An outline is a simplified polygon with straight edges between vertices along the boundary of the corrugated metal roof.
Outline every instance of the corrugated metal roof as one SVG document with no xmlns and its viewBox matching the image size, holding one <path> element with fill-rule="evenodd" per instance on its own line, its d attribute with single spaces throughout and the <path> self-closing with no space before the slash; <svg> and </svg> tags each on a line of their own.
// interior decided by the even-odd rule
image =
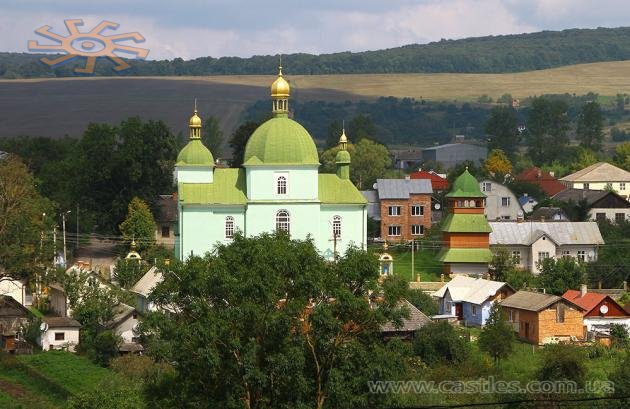
<svg viewBox="0 0 630 409">
<path fill-rule="evenodd" d="M 319 174 L 318 182 L 319 184 L 319 198 L 322 203 L 339 204 L 366 204 L 367 200 L 349 179 L 340 179 L 336 174 Z"/>
<path fill-rule="evenodd" d="M 489 222 L 492 231 L 490 234 L 490 245 L 530 245 L 544 234 L 559 245 L 589 245 L 605 244 L 596 222 L 569 222 L 565 221 L 549 222 L 541 222 L 527 221 L 525 222 Z"/>
<path fill-rule="evenodd" d="M 493 296 L 502 288 L 507 285 L 505 282 L 500 282 L 458 275 L 433 294 L 434 297 L 442 298 L 445 295 L 447 288 L 453 301 L 460 301 L 473 303 L 479 305 L 486 301 L 489 297 Z"/>
<path fill-rule="evenodd" d="M 155 286 L 163 281 L 163 276 L 161 272 L 154 266 L 145 273 L 131 289 L 132 292 L 148 297 L 151 292 Z"/>
<path fill-rule="evenodd" d="M 492 252 L 488 249 L 478 248 L 445 248 L 438 255 L 438 260 L 444 263 L 487 263 L 491 261 L 493 257 Z"/>
<path fill-rule="evenodd" d="M 619 182 L 630 181 L 630 172 L 615 166 L 606 162 L 599 162 L 594 164 L 572 174 L 566 176 L 560 179 L 561 181 L 578 182 Z"/>
<path fill-rule="evenodd" d="M 561 297 L 553 295 L 520 290 L 514 294 L 508 297 L 500 303 L 502 307 L 521 309 L 537 312 L 561 300 Z"/>
<path fill-rule="evenodd" d="M 181 183 L 179 199 L 183 204 L 245 204 L 247 200 L 245 192 L 245 170 L 238 168 L 218 168 L 214 170 L 213 183 Z"/>
<path fill-rule="evenodd" d="M 430 180 L 424 179 L 377 179 L 377 185 L 378 195 L 380 199 L 408 199 L 410 194 L 432 194 L 433 192 Z"/>
</svg>

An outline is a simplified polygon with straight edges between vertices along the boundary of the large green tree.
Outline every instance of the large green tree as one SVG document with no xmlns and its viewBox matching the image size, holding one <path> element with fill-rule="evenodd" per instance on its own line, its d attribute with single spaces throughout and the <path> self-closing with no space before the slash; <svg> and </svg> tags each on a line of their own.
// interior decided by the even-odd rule
<svg viewBox="0 0 630 409">
<path fill-rule="evenodd" d="M 211 152 L 214 155 L 215 159 L 222 156 L 222 153 L 224 138 L 223 132 L 220 127 L 220 124 L 217 118 L 213 116 L 210 116 L 205 119 L 204 124 L 202 130 L 202 141 L 204 144 Z"/>
<path fill-rule="evenodd" d="M 383 177 L 392 164 L 389 150 L 383 145 L 368 139 L 364 138 L 355 143 L 349 143 L 347 149 L 351 156 L 350 174 L 350 178 L 355 185 L 360 189 L 366 189 L 371 187 L 378 177 Z M 332 173 L 336 171 L 335 157 L 340 148 L 336 146 L 325 151 L 321 155 L 320 160 L 323 165 L 323 172 Z"/>
<path fill-rule="evenodd" d="M 558 295 L 562 295 L 566 290 L 579 288 L 581 284 L 584 284 L 586 279 L 586 271 L 584 263 L 576 260 L 572 257 L 566 256 L 558 259 L 551 258 L 547 258 L 538 263 L 538 268 L 542 271 L 538 277 L 538 284 L 542 287 L 549 293 Z"/>
<path fill-rule="evenodd" d="M 43 263 L 48 261 L 52 252 L 48 246 L 49 240 L 44 240 L 44 234 L 49 238 L 55 218 L 52 205 L 49 201 L 41 196 L 37 190 L 35 179 L 21 160 L 12 154 L 0 160 L 0 275 L 9 274 L 18 277 L 26 277 L 36 271 L 41 271 Z"/>
<path fill-rule="evenodd" d="M 152 213 L 147 203 L 135 196 L 129 204 L 127 215 L 124 221 L 120 224 L 119 229 L 128 245 L 135 240 L 139 250 L 142 251 L 147 249 L 155 243 L 155 236 L 156 224 Z"/>
<path fill-rule="evenodd" d="M 244 159 L 245 148 L 249 139 L 255 130 L 259 127 L 260 123 L 258 122 L 248 121 L 238 127 L 233 133 L 229 141 L 229 145 L 232 150 L 232 156 L 231 167 L 238 167 L 242 166 Z"/>
<path fill-rule="evenodd" d="M 498 303 L 494 303 L 491 308 L 489 317 L 478 339 L 479 348 L 492 356 L 496 363 L 509 356 L 513 349 L 514 333 L 513 329 L 506 320 Z"/>
<path fill-rule="evenodd" d="M 516 153 L 520 139 L 520 134 L 518 130 L 518 116 L 516 111 L 510 106 L 499 105 L 493 108 L 484 128 L 488 138 L 488 147 L 490 150 L 499 149 L 505 152 L 511 157 Z"/>
<path fill-rule="evenodd" d="M 528 151 L 534 163 L 538 165 L 551 162 L 561 156 L 568 142 L 569 119 L 567 115 L 568 106 L 565 101 L 541 97 L 537 97 L 532 99 L 528 114 L 526 139 L 528 147 Z"/>
<path fill-rule="evenodd" d="M 389 320 L 399 321 L 404 311 L 397 306 L 408 284 L 396 279 L 387 279 L 380 287 L 378 261 L 374 255 L 352 248 L 334 264 L 324 260 L 311 241 L 290 240 L 286 234 L 264 235 L 252 238 L 237 235 L 231 244 L 219 246 L 204 258 L 192 257 L 183 264 L 174 265 L 150 297 L 160 311 L 148 316 L 144 324 L 149 354 L 173 364 L 178 374 L 156 383 L 150 393 L 163 404 L 176 401 L 180 407 L 271 408 L 338 408 L 391 406 L 398 397 L 369 394 L 367 381 L 371 379 L 398 379 L 405 371 L 405 349 L 398 342 L 384 343 L 379 336 L 380 327 Z"/>
<path fill-rule="evenodd" d="M 590 149 L 596 152 L 601 151 L 604 134 L 603 133 L 603 117 L 600 106 L 595 100 L 584 104 L 581 108 L 578 118 L 576 134 L 581 146 L 587 149 Z"/>
</svg>

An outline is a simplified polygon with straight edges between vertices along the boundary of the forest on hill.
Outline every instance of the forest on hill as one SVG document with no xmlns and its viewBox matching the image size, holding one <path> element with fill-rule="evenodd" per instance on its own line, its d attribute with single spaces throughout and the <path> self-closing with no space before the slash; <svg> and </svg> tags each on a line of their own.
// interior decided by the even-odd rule
<svg viewBox="0 0 630 409">
<path fill-rule="evenodd" d="M 524 34 L 479 37 L 454 40 L 443 40 L 426 44 L 415 44 L 383 50 L 356 52 L 344 52 L 317 55 L 302 53 L 284 55 L 288 72 L 292 74 L 352 74 L 385 73 L 492 73 L 531 71 L 575 64 L 609 61 L 630 60 L 630 26 L 618 28 L 572 29 L 560 31 L 546 31 Z M 269 74 L 276 70 L 278 57 L 266 55 L 246 58 L 232 57 L 203 57 L 185 61 L 180 58 L 168 60 L 133 61 L 129 69 L 116 74 L 110 61 L 105 59 L 98 61 L 94 75 L 101 76 L 119 75 L 132 76 L 188 76 L 254 74 Z M 74 76 L 73 69 L 86 63 L 82 59 L 52 69 L 38 60 L 42 55 L 23 53 L 0 53 L 0 79 Z"/>
</svg>

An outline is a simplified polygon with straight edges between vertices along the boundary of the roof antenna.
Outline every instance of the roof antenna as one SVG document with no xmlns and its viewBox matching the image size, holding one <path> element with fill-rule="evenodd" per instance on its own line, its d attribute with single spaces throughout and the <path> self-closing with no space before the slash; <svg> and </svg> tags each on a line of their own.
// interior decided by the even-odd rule
<svg viewBox="0 0 630 409">
<path fill-rule="evenodd" d="M 199 112 L 197 110 L 197 98 L 194 98 L 194 111 L 195 113 Z"/>
<path fill-rule="evenodd" d="M 277 75 L 282 76 L 282 54 L 279 54 L 279 74 Z"/>
</svg>

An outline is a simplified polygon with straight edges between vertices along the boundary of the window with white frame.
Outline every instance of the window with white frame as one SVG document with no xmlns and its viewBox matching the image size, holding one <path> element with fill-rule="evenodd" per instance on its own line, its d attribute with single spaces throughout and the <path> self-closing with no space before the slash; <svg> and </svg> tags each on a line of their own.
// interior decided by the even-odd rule
<svg viewBox="0 0 630 409">
<path fill-rule="evenodd" d="M 389 206 L 388 209 L 388 215 L 391 216 L 399 216 L 401 213 L 401 206 Z"/>
<path fill-rule="evenodd" d="M 485 192 L 490 192 L 492 188 L 492 186 L 491 182 L 483 182 L 482 185 L 482 191 Z"/>
<path fill-rule="evenodd" d="M 477 315 L 477 306 L 473 304 L 472 307 L 472 315 L 475 316 Z"/>
<path fill-rule="evenodd" d="M 584 250 L 578 250 L 577 253 L 577 259 L 582 262 L 585 262 L 586 260 L 586 251 Z"/>
<path fill-rule="evenodd" d="M 570 251 L 568 250 L 562 250 L 561 256 L 564 257 L 570 257 L 571 255 Z"/>
<path fill-rule="evenodd" d="M 583 185 L 583 189 L 585 190 L 589 190 L 589 183 L 584 183 Z"/>
<path fill-rule="evenodd" d="M 538 261 L 541 262 L 546 259 L 550 257 L 550 256 L 549 252 L 538 252 Z"/>
<path fill-rule="evenodd" d="M 341 217 L 337 215 L 336 214 L 333 218 L 332 227 L 333 233 L 333 237 L 338 238 L 341 236 Z"/>
<path fill-rule="evenodd" d="M 281 195 L 286 195 L 288 191 L 288 174 L 284 173 L 282 174 L 276 174 L 275 179 L 276 190 L 276 194 Z"/>
<path fill-rule="evenodd" d="M 501 198 L 502 202 L 502 206 L 506 207 L 509 206 L 510 206 L 511 202 L 510 197 L 503 197 Z"/>
<path fill-rule="evenodd" d="M 279 210 L 276 215 L 276 229 L 277 231 L 281 231 L 290 232 L 290 216 L 287 210 Z"/>
<path fill-rule="evenodd" d="M 618 223 L 623 223 L 625 220 L 625 213 L 615 213 L 615 222 Z"/>
<path fill-rule="evenodd" d="M 424 215 L 424 206 L 418 205 L 412 205 L 411 210 L 412 217 L 413 216 L 420 216 Z"/>
<path fill-rule="evenodd" d="M 509 309 L 511 310 L 508 310 L 508 321 L 510 322 L 514 322 L 514 317 L 513 310 Z"/>
<path fill-rule="evenodd" d="M 424 233 L 424 226 L 422 225 L 411 225 L 411 234 L 414 235 L 423 235 Z"/>
<path fill-rule="evenodd" d="M 388 225 L 388 235 L 391 236 L 400 236 L 401 234 L 401 226 L 394 225 L 390 225 L 389 227 Z"/>
<path fill-rule="evenodd" d="M 619 189 L 620 191 L 624 191 L 626 188 L 626 183 L 624 182 L 620 182 L 619 185 Z"/>
<path fill-rule="evenodd" d="M 520 264 L 521 262 L 521 251 L 517 250 L 513 250 L 515 251 L 512 251 L 512 257 L 515 263 Z"/>
<path fill-rule="evenodd" d="M 225 220 L 225 238 L 228 239 L 232 239 L 234 236 L 234 229 L 235 231 L 234 223 L 234 218 L 231 216 L 227 216 Z"/>
</svg>

